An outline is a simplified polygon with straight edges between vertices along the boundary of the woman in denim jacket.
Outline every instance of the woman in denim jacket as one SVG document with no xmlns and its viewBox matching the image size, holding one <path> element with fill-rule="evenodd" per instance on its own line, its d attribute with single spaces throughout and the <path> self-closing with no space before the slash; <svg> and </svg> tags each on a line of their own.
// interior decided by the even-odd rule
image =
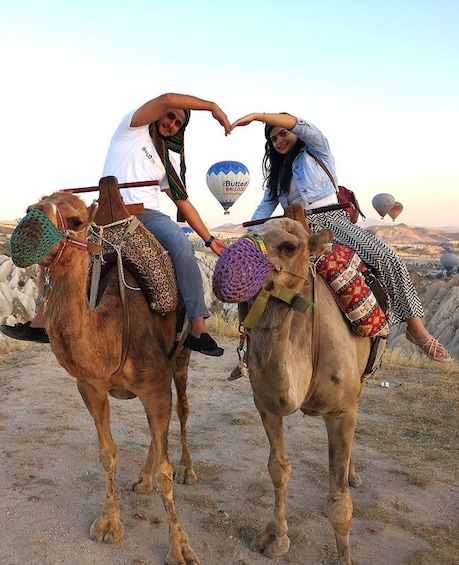
<svg viewBox="0 0 459 565">
<path fill-rule="evenodd" d="M 337 207 L 338 201 L 335 187 L 337 183 L 334 159 L 331 153 L 327 139 L 318 128 L 305 120 L 286 113 L 263 113 L 250 113 L 233 123 L 231 127 L 245 126 L 255 121 L 264 123 L 266 140 L 263 167 L 265 186 L 263 198 L 253 215 L 252 220 L 269 218 L 279 204 L 284 208 L 289 205 L 303 203 L 308 215 L 308 222 L 313 233 L 323 229 L 332 229 L 336 241 L 353 249 L 366 265 L 376 270 L 387 292 L 389 304 L 387 315 L 389 324 L 407 322 L 406 338 L 417 346 L 433 360 L 442 362 L 450 360 L 450 356 L 442 344 L 427 331 L 422 322 L 424 314 L 422 306 L 405 264 L 390 248 L 370 233 L 351 222 L 346 211 Z M 324 164 L 335 182 L 330 178 L 314 156 Z M 311 213 L 316 208 L 321 212 Z"/>
</svg>

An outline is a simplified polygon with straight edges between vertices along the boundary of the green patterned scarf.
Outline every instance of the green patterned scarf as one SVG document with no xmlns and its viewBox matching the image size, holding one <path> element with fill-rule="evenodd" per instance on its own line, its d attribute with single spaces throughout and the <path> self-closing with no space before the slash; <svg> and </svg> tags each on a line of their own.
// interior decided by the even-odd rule
<svg viewBox="0 0 459 565">
<path fill-rule="evenodd" d="M 189 122 L 190 116 L 190 110 L 184 110 L 185 114 L 185 122 L 179 131 L 173 136 L 169 138 L 163 138 L 158 134 L 155 122 L 150 124 L 149 131 L 155 147 L 165 168 L 172 196 L 174 200 L 188 199 L 185 178 L 186 168 L 184 150 L 184 131 Z M 177 173 L 169 157 L 169 150 L 180 154 L 180 177 Z M 177 217 L 177 221 L 184 221 L 178 212 Z"/>
</svg>

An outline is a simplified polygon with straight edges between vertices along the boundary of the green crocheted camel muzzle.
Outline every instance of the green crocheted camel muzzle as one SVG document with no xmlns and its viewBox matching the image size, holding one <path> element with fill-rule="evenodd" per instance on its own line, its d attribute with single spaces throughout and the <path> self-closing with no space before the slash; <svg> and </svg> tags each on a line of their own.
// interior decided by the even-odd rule
<svg viewBox="0 0 459 565">
<path fill-rule="evenodd" d="M 34 208 L 22 219 L 12 233 L 10 242 L 12 262 L 18 267 L 28 267 L 41 262 L 56 244 L 58 244 L 65 236 L 64 232 L 59 231 L 49 219 L 41 210 Z"/>
</svg>

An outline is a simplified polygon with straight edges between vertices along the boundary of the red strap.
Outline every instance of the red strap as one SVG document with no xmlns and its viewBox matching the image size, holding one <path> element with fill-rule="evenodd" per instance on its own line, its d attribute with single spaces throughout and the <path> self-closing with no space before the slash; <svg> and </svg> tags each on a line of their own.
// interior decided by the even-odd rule
<svg viewBox="0 0 459 565">
<path fill-rule="evenodd" d="M 124 188 L 138 187 L 147 186 L 159 185 L 159 181 L 155 180 L 150 180 L 146 181 L 140 181 L 123 183 L 119 183 L 117 187 L 121 189 Z M 70 192 L 75 193 L 82 193 L 86 192 L 99 191 L 100 187 L 98 184 L 98 186 L 75 188 L 71 188 L 61 189 L 61 190 Z"/>
<path fill-rule="evenodd" d="M 320 165 L 327 175 L 331 181 L 337 192 L 338 188 L 334 179 L 330 172 L 321 159 L 320 159 L 315 155 L 308 150 L 305 151 Z"/>
</svg>

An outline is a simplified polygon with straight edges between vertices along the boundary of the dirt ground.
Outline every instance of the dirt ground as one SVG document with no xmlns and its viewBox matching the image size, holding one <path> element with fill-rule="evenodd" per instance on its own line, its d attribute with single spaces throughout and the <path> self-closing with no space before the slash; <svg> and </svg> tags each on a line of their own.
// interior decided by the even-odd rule
<svg viewBox="0 0 459 565">
<path fill-rule="evenodd" d="M 141 495 L 128 490 L 128 483 L 137 477 L 147 452 L 149 443 L 146 417 L 138 400 L 111 400 L 114 438 L 120 449 L 117 480 L 119 498 L 126 537 L 116 545 L 97 544 L 89 539 L 89 526 L 99 514 L 104 497 L 104 477 L 98 460 L 96 431 L 72 378 L 58 365 L 48 345 L 36 345 L 28 350 L 5 354 L 0 363 L 0 435 L 2 439 L 0 516 L 1 520 L 0 563 L 4 565 L 163 565 L 167 551 L 167 523 L 159 494 Z M 189 399 L 192 411 L 189 421 L 190 445 L 199 481 L 194 485 L 175 485 L 175 498 L 179 517 L 203 565 L 267 565 L 273 561 L 250 551 L 249 542 L 271 516 L 274 491 L 267 470 L 268 445 L 247 379 L 226 380 L 236 362 L 237 338 L 221 338 L 226 349 L 223 358 L 212 358 L 196 354 L 192 355 L 189 380 Z M 352 491 L 355 510 L 351 536 L 351 552 L 355 565 L 459 564 L 459 553 L 449 551 L 447 560 L 421 557 L 433 545 L 424 534 L 426 530 L 444 532 L 435 543 L 449 545 L 457 533 L 459 489 L 457 473 L 440 461 L 423 462 L 407 468 L 406 458 L 386 453 L 375 437 L 364 432 L 372 422 L 384 422 L 383 406 L 390 395 L 397 395 L 397 385 L 403 382 L 405 369 L 381 369 L 377 379 L 366 383 L 353 455 L 363 480 L 362 486 Z M 285 420 L 286 443 L 293 470 L 288 489 L 287 512 L 291 542 L 289 554 L 273 562 L 280 565 L 337 565 L 334 536 L 322 509 L 327 487 L 327 445 L 324 421 L 295 414 Z M 178 423 L 174 413 L 171 425 L 169 451 L 171 462 L 176 465 L 179 455 Z M 390 381 L 390 388 L 381 388 L 380 380 Z M 429 480 L 412 480 L 412 476 L 425 477 L 428 471 Z"/>
</svg>

